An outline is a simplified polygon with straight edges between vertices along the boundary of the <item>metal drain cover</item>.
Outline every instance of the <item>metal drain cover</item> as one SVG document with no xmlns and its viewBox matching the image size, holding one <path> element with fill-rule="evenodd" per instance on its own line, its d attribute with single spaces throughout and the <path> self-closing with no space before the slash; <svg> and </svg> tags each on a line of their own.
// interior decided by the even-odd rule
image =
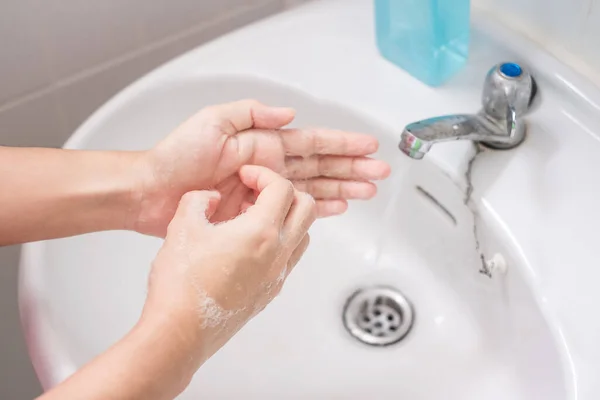
<svg viewBox="0 0 600 400">
<path fill-rule="evenodd" d="M 393 288 L 378 286 L 357 291 L 349 298 L 344 309 L 343 318 L 344 325 L 350 334 L 362 342 L 373 346 L 384 346 L 396 343 L 403 339 L 411 329 L 414 318 L 414 313 L 411 305 L 403 295 Z"/>
</svg>

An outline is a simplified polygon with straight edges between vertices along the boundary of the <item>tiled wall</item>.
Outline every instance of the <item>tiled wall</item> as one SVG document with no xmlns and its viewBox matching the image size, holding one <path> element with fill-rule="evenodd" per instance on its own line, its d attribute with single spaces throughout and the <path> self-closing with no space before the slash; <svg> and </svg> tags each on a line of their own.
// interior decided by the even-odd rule
<svg viewBox="0 0 600 400">
<path fill-rule="evenodd" d="M 0 6 L 0 145 L 25 145 L 60 146 L 75 128 L 94 110 L 108 98 L 137 77 L 175 56 L 225 32 L 261 17 L 280 10 L 288 5 L 288 0 L 112 0 L 92 1 L 70 0 L 2 0 Z"/>
<path fill-rule="evenodd" d="M 600 86 L 600 0 L 472 0 L 476 6 L 490 13 L 499 19 L 505 24 L 519 31 L 544 47 L 565 63 L 570 65 L 593 80 L 596 84 Z"/>
<path fill-rule="evenodd" d="M 136 78 L 175 56 L 232 29 L 296 4 L 298 0 L 7 0 L 0 0 L 0 145 L 19 146 L 60 146 L 84 119 L 111 96 Z M 0 247 L 0 399 L 32 399 L 41 391 L 29 362 L 19 324 L 17 308 L 17 279 L 18 247 Z"/>
</svg>

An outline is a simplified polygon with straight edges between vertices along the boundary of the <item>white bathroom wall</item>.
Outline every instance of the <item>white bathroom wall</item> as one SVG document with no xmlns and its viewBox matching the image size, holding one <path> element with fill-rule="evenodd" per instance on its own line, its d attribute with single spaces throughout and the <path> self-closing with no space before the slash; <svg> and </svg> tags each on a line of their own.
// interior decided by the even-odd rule
<svg viewBox="0 0 600 400">
<path fill-rule="evenodd" d="M 538 43 L 552 53 L 563 62 L 570 65 L 600 86 L 600 0 L 473 0 L 474 6 L 492 15 L 508 26 L 516 30 Z"/>
<path fill-rule="evenodd" d="M 229 30 L 287 7 L 288 0 L 105 0 L 101 1 L 61 0 L 2 0 L 0 7 L 0 145 L 37 145 L 60 146 L 69 134 L 97 107 L 126 84 L 165 61 L 201 43 Z"/>
<path fill-rule="evenodd" d="M 86 117 L 116 92 L 140 76 L 173 57 L 219 35 L 250 22 L 294 5 L 301 0 L 21 0 L 0 0 L 0 145 L 17 146 L 60 146 Z M 19 247 L 0 247 L 0 399 L 7 400 L 31 399 L 41 392 L 28 358 L 20 329 L 17 307 L 17 269 Z"/>
</svg>

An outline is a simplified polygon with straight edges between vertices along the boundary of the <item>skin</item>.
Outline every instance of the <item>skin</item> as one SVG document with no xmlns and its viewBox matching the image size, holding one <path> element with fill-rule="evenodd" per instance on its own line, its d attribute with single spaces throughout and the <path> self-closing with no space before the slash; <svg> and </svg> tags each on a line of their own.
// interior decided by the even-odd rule
<svg viewBox="0 0 600 400">
<path fill-rule="evenodd" d="M 141 317 L 128 335 L 65 381 L 40 397 L 45 400 L 75 398 L 98 399 L 173 399 L 184 389 L 197 369 L 276 296 L 285 280 L 308 246 L 308 230 L 315 218 L 341 214 L 346 210 L 348 199 L 368 199 L 375 195 L 377 187 L 370 181 L 387 177 L 390 171 L 388 164 L 366 157 L 377 150 L 377 140 L 367 135 L 321 129 L 302 130 L 282 128 L 293 120 L 295 111 L 285 108 L 267 107 L 251 99 L 202 109 L 151 150 L 139 152 L 114 152 L 0 148 L 0 245 L 63 237 L 101 230 L 126 229 L 166 238 L 152 266 L 147 298 Z"/>
</svg>

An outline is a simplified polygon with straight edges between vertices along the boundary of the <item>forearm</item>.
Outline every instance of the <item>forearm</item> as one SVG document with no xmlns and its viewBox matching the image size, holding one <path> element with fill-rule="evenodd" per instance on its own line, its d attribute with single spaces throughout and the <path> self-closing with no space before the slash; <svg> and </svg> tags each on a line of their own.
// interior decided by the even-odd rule
<svg viewBox="0 0 600 400">
<path fill-rule="evenodd" d="M 200 349 L 194 347 L 194 338 L 185 335 L 184 330 L 172 330 L 178 325 L 165 322 L 160 323 L 140 323 L 123 339 L 59 385 L 41 396 L 38 400 L 60 400 L 71 399 L 102 400 L 135 400 L 139 399 L 150 400 L 171 400 L 181 393 L 189 383 L 200 362 Z"/>
<path fill-rule="evenodd" d="M 4 245 L 69 236 L 95 231 L 127 228 L 135 203 L 133 171 L 138 153 L 132 152 L 77 151 L 71 150 L 32 148 L 14 148 L 0 147 L 0 245 Z"/>
</svg>

